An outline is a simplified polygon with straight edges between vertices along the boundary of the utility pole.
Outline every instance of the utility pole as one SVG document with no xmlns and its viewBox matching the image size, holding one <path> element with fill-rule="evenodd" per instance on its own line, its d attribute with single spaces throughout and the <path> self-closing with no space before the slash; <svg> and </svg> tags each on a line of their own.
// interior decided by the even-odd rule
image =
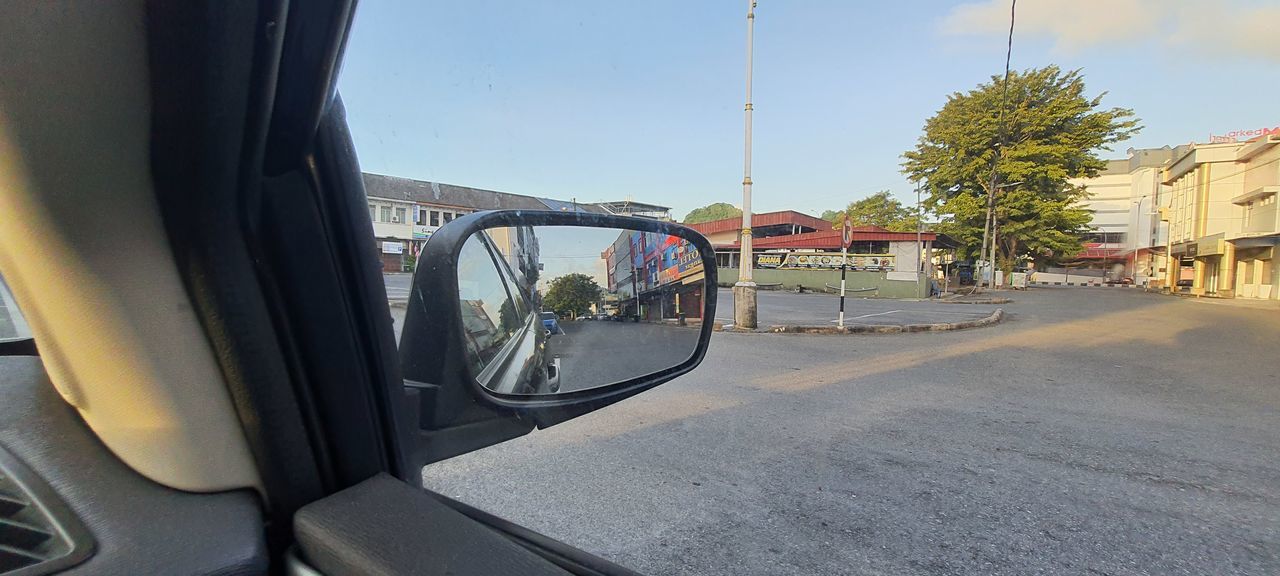
<svg viewBox="0 0 1280 576">
<path fill-rule="evenodd" d="M 979 259 L 985 258 L 988 241 L 988 233 L 991 237 L 991 258 L 988 262 L 992 282 L 994 285 L 995 223 L 995 197 L 999 188 L 999 181 L 998 164 L 1003 152 L 1006 138 L 1004 117 L 1007 100 L 1008 85 L 1010 74 L 1011 53 L 1016 13 L 1016 6 L 1017 0 L 1012 0 L 1010 10 L 1010 24 L 1008 36 L 1004 77 L 1001 87 L 1001 99 L 998 120 L 998 134 L 997 147 L 993 156 L 987 202 L 986 219 L 984 223 L 984 229 L 982 249 L 979 254 Z M 981 277 L 975 285 L 979 286 L 983 283 Z"/>
<path fill-rule="evenodd" d="M 747 25 L 745 131 L 745 143 L 741 243 L 739 270 L 739 278 L 733 289 L 734 295 L 734 317 L 736 326 L 745 329 L 755 329 L 757 325 L 757 286 L 752 277 L 753 257 L 752 245 L 751 172 L 752 128 L 752 105 L 751 98 L 754 12 L 757 0 L 748 0 Z"/>
</svg>

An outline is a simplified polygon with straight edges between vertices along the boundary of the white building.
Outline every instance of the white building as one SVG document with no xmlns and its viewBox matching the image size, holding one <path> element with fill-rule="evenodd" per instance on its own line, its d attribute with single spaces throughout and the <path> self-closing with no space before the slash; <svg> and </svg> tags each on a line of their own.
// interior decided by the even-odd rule
<svg viewBox="0 0 1280 576">
<path fill-rule="evenodd" d="M 401 271 L 408 270 L 410 259 L 436 230 L 454 219 L 477 211 L 502 209 L 574 211 L 597 213 L 608 213 L 598 205 L 567 202 L 488 190 L 368 173 L 363 176 L 370 214 L 383 263 L 383 271 Z"/>
<path fill-rule="evenodd" d="M 1099 270 L 1112 279 L 1131 278 L 1136 283 L 1143 284 L 1166 275 L 1166 245 L 1167 227 L 1159 217 L 1160 209 L 1169 205 L 1169 195 L 1162 192 L 1161 168 L 1172 158 L 1174 151 L 1168 147 L 1154 149 L 1130 149 L 1128 158 L 1108 161 L 1106 168 L 1093 178 L 1071 180 L 1072 184 L 1084 186 L 1088 194 L 1083 206 L 1093 214 L 1091 225 L 1092 231 L 1085 241 L 1085 250 L 1077 256 L 1075 264 L 1081 267 Z"/>
</svg>

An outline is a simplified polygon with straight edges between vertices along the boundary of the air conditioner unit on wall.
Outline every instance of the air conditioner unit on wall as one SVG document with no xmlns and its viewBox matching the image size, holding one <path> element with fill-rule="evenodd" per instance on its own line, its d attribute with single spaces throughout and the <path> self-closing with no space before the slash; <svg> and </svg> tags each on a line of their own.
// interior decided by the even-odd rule
<svg viewBox="0 0 1280 576">
<path fill-rule="evenodd" d="M 400 223 L 400 218 L 398 217 L 393 216 L 391 221 L 393 222 L 391 223 Z"/>
</svg>

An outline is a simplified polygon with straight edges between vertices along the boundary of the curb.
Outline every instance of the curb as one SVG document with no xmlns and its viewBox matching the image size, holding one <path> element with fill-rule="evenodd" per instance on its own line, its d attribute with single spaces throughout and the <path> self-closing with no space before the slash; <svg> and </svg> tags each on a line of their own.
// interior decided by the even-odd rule
<svg viewBox="0 0 1280 576">
<path fill-rule="evenodd" d="M 937 303 L 954 304 L 1002 304 L 1011 303 L 1014 301 L 1010 298 L 996 297 L 998 298 L 993 298 L 974 300 L 938 300 Z"/>
<path fill-rule="evenodd" d="M 1144 286 L 1133 284 L 1110 284 L 1099 282 L 1040 282 L 1028 282 L 1027 285 L 1054 286 L 1068 286 L 1091 287 L 1120 288 L 1145 288 Z"/>
<path fill-rule="evenodd" d="M 996 309 L 991 315 L 973 320 L 947 323 L 893 325 L 855 324 L 847 325 L 843 328 L 832 326 L 776 325 L 769 328 L 764 332 L 771 333 L 804 334 L 878 334 L 950 331 L 987 326 L 1001 322 L 1004 315 L 1003 309 Z"/>
</svg>

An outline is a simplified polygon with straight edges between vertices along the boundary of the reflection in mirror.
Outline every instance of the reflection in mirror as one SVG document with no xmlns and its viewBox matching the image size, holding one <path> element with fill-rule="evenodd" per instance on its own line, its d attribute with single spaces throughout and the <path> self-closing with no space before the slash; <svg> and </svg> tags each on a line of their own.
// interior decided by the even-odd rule
<svg viewBox="0 0 1280 576">
<path fill-rule="evenodd" d="M 651 374 L 686 362 L 696 350 L 704 309 L 705 279 L 702 259 L 695 246 L 674 235 L 630 230 L 568 226 L 524 226 L 489 229 L 475 234 L 463 245 L 458 262 L 459 294 L 468 362 L 480 384 L 495 392 L 510 394 L 552 394 L 604 386 Z"/>
</svg>

